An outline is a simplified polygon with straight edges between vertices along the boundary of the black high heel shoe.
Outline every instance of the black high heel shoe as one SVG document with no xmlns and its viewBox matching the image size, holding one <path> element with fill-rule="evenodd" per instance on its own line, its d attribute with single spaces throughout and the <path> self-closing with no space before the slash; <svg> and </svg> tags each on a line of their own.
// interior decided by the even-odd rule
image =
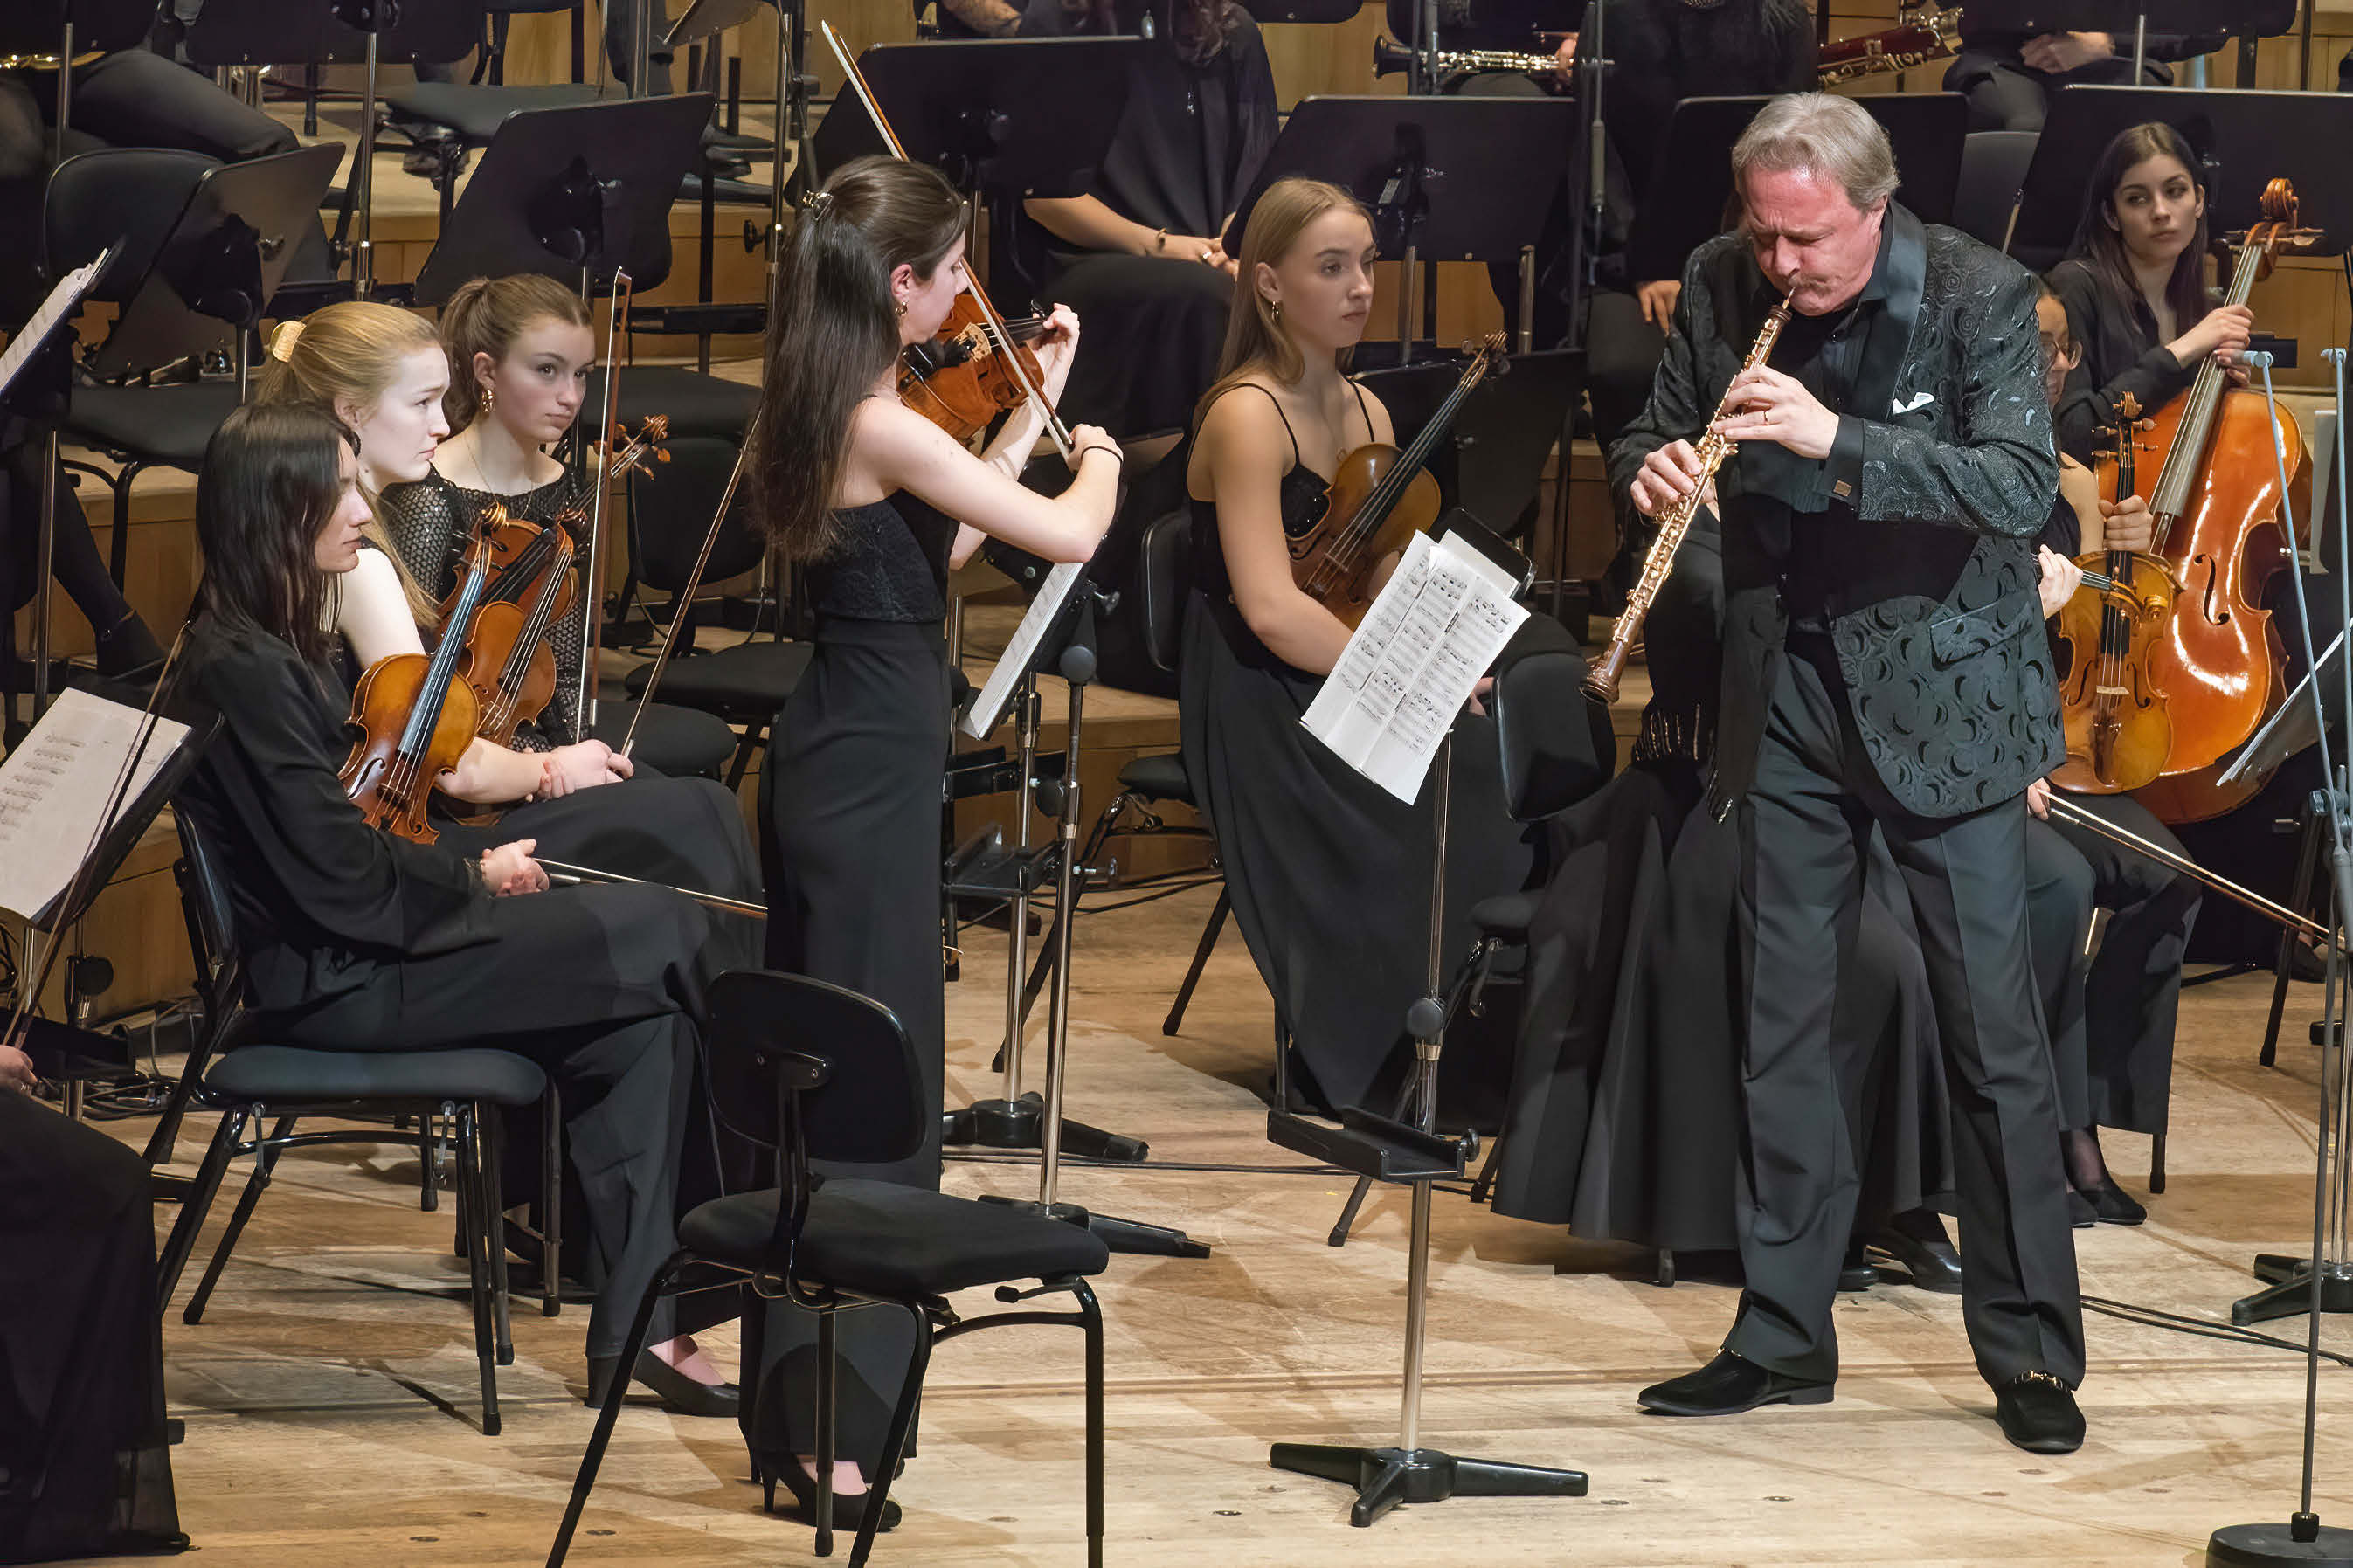
<svg viewBox="0 0 2353 1568">
<path fill-rule="evenodd" d="M 659 1396 L 662 1408 L 671 1413 L 695 1416 L 735 1418 L 740 1411 L 740 1389 L 737 1384 L 705 1384 L 681 1373 L 649 1352 L 640 1352 L 630 1380 Z M 601 1408 L 617 1369 L 618 1357 L 591 1357 L 588 1362 L 586 1405 Z"/>
<path fill-rule="evenodd" d="M 798 1517 L 814 1526 L 816 1519 L 817 1483 L 794 1455 L 755 1455 L 756 1478 L 764 1488 L 764 1509 L 776 1513 L 776 1490 L 780 1479 L 791 1493 L 797 1506 Z M 856 1494 L 834 1493 L 832 1500 L 832 1527 L 839 1531 L 855 1532 L 863 1527 L 867 1506 L 872 1495 L 871 1490 Z M 902 1517 L 902 1509 L 895 1500 L 884 1500 L 877 1532 L 894 1531 Z"/>
</svg>

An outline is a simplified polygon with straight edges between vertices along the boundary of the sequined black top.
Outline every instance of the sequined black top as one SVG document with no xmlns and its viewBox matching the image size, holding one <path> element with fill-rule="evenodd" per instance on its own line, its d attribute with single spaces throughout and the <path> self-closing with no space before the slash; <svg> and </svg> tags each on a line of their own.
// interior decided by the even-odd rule
<svg viewBox="0 0 2353 1568">
<path fill-rule="evenodd" d="M 959 526 L 956 521 L 903 489 L 874 503 L 835 510 L 835 540 L 826 554 L 807 565 L 807 575 L 815 611 L 820 620 L 831 618 L 914 624 L 940 623 L 946 616 L 949 560 Z"/>
</svg>

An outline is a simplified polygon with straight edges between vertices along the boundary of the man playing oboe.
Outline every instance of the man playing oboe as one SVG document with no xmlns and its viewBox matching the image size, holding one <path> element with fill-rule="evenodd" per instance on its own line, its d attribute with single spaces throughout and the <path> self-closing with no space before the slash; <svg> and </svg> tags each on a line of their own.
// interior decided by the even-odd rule
<svg viewBox="0 0 2353 1568">
<path fill-rule="evenodd" d="M 2058 479 L 2029 272 L 1956 231 L 1926 226 L 1890 198 L 1899 181 L 1884 132 L 1852 100 L 1807 94 L 1775 100 L 1732 153 L 1745 224 L 1694 253 L 1649 406 L 1610 453 L 1612 485 L 1647 518 L 1692 491 L 1700 463 L 1693 445 L 1722 401 L 1721 433 L 1743 444 L 1716 474 L 1725 594 L 1723 691 L 1709 805 L 1737 816 L 1744 863 L 1738 899 L 1746 1131 L 1737 1205 L 1746 1289 L 1723 1350 L 1705 1368 L 1642 1391 L 1641 1405 L 1664 1415 L 1726 1415 L 1777 1402 L 1828 1402 L 1838 1368 L 1831 1306 L 1858 1192 L 1857 1143 L 1842 1088 L 1863 1065 L 1833 1060 L 1831 1024 L 1841 959 L 1853 948 L 1865 837 L 1877 826 L 1905 875 L 1931 983 L 1951 1094 L 1967 1331 L 2005 1435 L 2038 1453 L 2073 1450 L 2084 1434 L 2073 1391 L 2084 1373 L 2081 1315 L 2047 1049 L 2025 942 L 2023 789 L 2058 763 L 2063 744 L 2052 668 L 2037 602 L 2035 538 L 2050 513 Z M 1793 314 L 1765 364 L 1740 365 L 1772 308 L 1786 295 Z"/>
</svg>

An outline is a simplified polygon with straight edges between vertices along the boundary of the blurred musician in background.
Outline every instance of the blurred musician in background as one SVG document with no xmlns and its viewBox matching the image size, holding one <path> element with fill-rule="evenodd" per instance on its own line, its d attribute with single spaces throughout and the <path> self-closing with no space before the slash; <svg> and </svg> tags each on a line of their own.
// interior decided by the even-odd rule
<svg viewBox="0 0 2353 1568">
<path fill-rule="evenodd" d="M 2029 35 L 1973 25 L 1970 12 L 1964 6 L 1959 26 L 1960 49 L 1943 79 L 1944 90 L 1963 93 L 1968 100 L 1970 131 L 2041 131 L 2051 95 L 2069 85 L 2172 85 L 2175 78 L 2164 62 L 2189 60 L 2222 47 L 2225 34 L 2151 35 L 2147 38 L 2143 68 L 2135 77 L 2131 36 L 2082 31 Z"/>
</svg>

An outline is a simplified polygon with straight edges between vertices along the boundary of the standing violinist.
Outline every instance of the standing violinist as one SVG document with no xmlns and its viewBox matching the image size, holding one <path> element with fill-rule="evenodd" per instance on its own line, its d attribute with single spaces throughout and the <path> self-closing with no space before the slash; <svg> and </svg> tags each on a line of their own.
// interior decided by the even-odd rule
<svg viewBox="0 0 2353 1568">
<path fill-rule="evenodd" d="M 1052 562 L 1086 561 L 1112 519 L 1122 458 L 1103 431 L 1082 424 L 1071 432 L 1071 485 L 1057 498 L 1026 489 L 1014 479 L 1044 424 L 1034 403 L 1015 409 L 986 455 L 977 457 L 898 398 L 902 350 L 933 340 L 965 286 L 965 207 L 954 187 L 926 164 L 867 157 L 846 163 L 800 211 L 783 258 L 750 472 L 763 524 L 785 558 L 804 566 L 816 622 L 813 659 L 775 722 L 761 780 L 770 965 L 841 985 L 890 1006 L 913 1040 L 930 1110 L 924 1148 L 913 1159 L 853 1173 L 917 1186 L 938 1186 L 945 1029 L 940 912 L 939 801 L 951 717 L 943 632 L 948 573 L 990 535 Z M 898 1314 L 859 1311 L 841 1320 L 835 1522 L 855 1527 L 913 1350 L 912 1325 Z M 747 1436 L 758 1470 L 814 1506 L 815 1318 L 781 1303 L 767 1314 Z M 1061 392 L 1080 335 L 1076 318 L 1056 310 L 1038 348 L 1048 402 Z"/>
<path fill-rule="evenodd" d="M 1722 1352 L 1705 1367 L 1642 1391 L 1641 1405 L 1662 1415 L 1704 1416 L 1832 1398 L 1839 1361 L 1831 1303 L 1860 1186 L 1831 1047 L 1841 962 L 1855 943 L 1863 847 L 1875 823 L 1904 877 L 1921 944 L 1951 1099 L 1965 1323 L 2005 1436 L 2031 1452 L 2072 1452 L 2084 1433 L 2073 1389 L 2084 1373 L 2082 1323 L 2045 1039 L 2025 942 L 2023 790 L 2060 759 L 2056 694 L 2036 607 L 2036 540 L 2057 484 L 2029 272 L 1955 230 L 1927 226 L 1891 200 L 1899 179 L 1885 132 L 1852 99 L 1810 93 L 1774 100 L 1745 131 L 1731 153 L 1744 226 L 1694 252 L 1649 408 L 1611 453 L 1612 479 L 1648 517 L 1698 491 L 1705 468 L 1692 444 L 1709 430 L 1741 445 L 1715 475 L 1725 584 L 1724 683 L 1710 803 L 1738 824 L 1744 1112 L 1738 1229 L 1746 1288 Z M 1742 366 L 1770 310 L 1784 300 L 1791 314 L 1767 364 Z M 1983 712 L 1963 738 L 1936 714 Z"/>
<path fill-rule="evenodd" d="M 1430 792 L 1409 806 L 1340 761 L 1299 722 L 1350 638 L 1350 626 L 1295 584 L 1285 539 L 1308 528 L 1344 456 L 1396 436 L 1381 400 L 1342 373 L 1342 359 L 1362 338 L 1372 300 L 1375 242 L 1368 216 L 1347 191 L 1319 182 L 1288 178 L 1268 186 L 1249 217 L 1219 379 L 1203 398 L 1187 468 L 1196 583 L 1186 611 L 1180 706 L 1186 770 L 1216 831 L 1234 917 L 1269 987 L 1296 1068 L 1293 1080 L 1311 1104 L 1330 1110 L 1373 1102 L 1400 1061 L 1407 1008 L 1423 990 L 1429 945 L 1427 889 L 1434 821 Z M 1529 865 L 1517 826 L 1504 815 L 1493 722 L 1476 716 L 1458 720 L 1448 844 L 1447 952 L 1468 945 L 1471 905 L 1523 885 Z"/>
</svg>

